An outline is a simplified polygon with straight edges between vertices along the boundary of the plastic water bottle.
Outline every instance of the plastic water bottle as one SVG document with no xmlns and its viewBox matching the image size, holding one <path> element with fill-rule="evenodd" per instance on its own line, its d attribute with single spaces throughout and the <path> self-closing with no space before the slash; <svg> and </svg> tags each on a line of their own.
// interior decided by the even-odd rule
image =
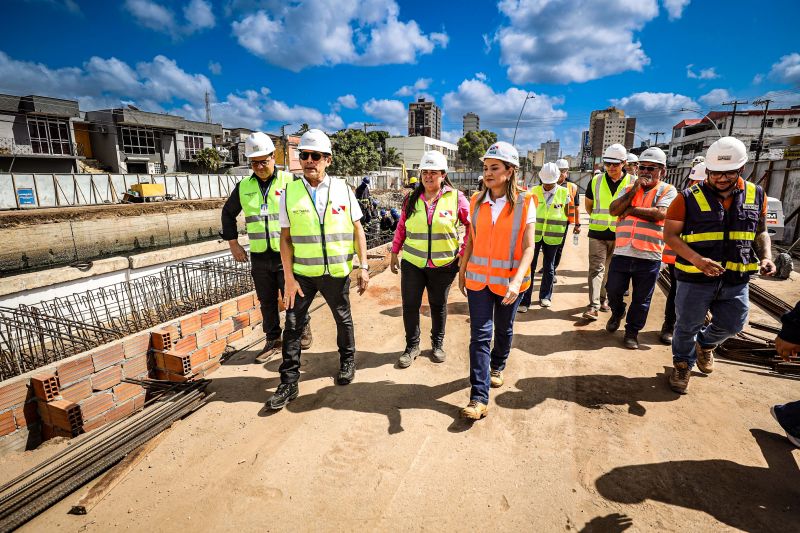
<svg viewBox="0 0 800 533">
<path fill-rule="evenodd" d="M 579 242 L 579 234 L 575 233 L 574 235 L 573 233 L 573 239 L 572 241 L 574 246 L 578 246 Z"/>
</svg>

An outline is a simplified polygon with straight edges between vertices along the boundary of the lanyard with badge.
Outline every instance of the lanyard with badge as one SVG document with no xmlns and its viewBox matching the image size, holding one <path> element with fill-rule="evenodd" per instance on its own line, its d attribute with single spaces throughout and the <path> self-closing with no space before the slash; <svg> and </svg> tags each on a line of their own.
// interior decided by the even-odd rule
<svg viewBox="0 0 800 533">
<path fill-rule="evenodd" d="M 268 201 L 269 193 L 271 186 L 275 179 L 274 175 L 267 184 L 266 190 L 263 194 L 263 202 L 260 209 L 260 216 L 264 217 L 268 217 L 268 207 L 267 203 Z"/>
</svg>

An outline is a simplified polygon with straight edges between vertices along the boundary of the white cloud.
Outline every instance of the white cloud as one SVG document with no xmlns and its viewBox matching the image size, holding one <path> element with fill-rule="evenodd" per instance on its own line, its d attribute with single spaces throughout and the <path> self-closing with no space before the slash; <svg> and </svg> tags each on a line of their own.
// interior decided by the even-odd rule
<svg viewBox="0 0 800 533">
<path fill-rule="evenodd" d="M 507 67 L 508 78 L 515 83 L 560 83 L 583 82 L 631 70 L 640 71 L 651 62 L 633 34 L 658 15 L 657 0 L 607 0 L 603 2 L 588 0 L 564 0 L 559 2 L 536 0 L 500 0 L 498 8 L 508 19 L 508 25 L 501 26 L 493 38 L 501 48 L 501 63 Z"/>
<path fill-rule="evenodd" d="M 698 112 L 688 111 L 681 111 L 681 109 L 692 109 L 697 110 L 701 107 L 691 98 L 682 94 L 668 93 L 638 92 L 622 98 L 610 100 L 613 105 L 624 110 L 626 117 L 633 117 L 637 118 L 636 132 L 640 137 L 636 138 L 635 144 L 638 145 L 642 138 L 648 139 L 650 132 L 660 131 L 665 133 L 659 136 L 659 141 L 665 141 L 671 138 L 672 127 L 683 119 L 698 118 L 702 116 Z"/>
<path fill-rule="evenodd" d="M 732 99 L 732 95 L 725 89 L 717 88 L 719 89 L 714 89 L 698 98 L 700 102 L 711 108 L 720 106 L 722 102 Z"/>
<path fill-rule="evenodd" d="M 686 68 L 687 77 L 691 79 L 698 79 L 702 80 L 715 79 L 720 77 L 716 72 L 714 67 L 707 68 L 701 69 L 699 73 L 696 73 L 692 70 L 693 64 L 688 64 Z"/>
<path fill-rule="evenodd" d="M 29 2 L 38 2 L 46 4 L 50 4 L 58 7 L 77 15 L 83 15 L 80 7 L 75 0 L 26 0 Z"/>
<path fill-rule="evenodd" d="M 481 81 L 486 81 L 487 79 L 487 78 L 486 74 L 482 72 L 479 72 L 475 74 L 475 78 Z"/>
<path fill-rule="evenodd" d="M 389 132 L 393 135 L 399 135 L 407 133 L 407 109 L 405 104 L 399 100 L 381 99 L 372 98 L 362 105 L 362 110 L 370 116 L 380 120 L 382 124 L 380 128 Z"/>
<path fill-rule="evenodd" d="M 497 92 L 482 80 L 472 79 L 462 81 L 457 90 L 446 94 L 442 99 L 446 115 L 456 117 L 453 123 L 460 127 L 463 115 L 469 112 L 473 112 L 479 115 L 481 128 L 497 132 L 499 140 L 512 141 L 514 130 L 523 102 L 525 102 L 524 112 L 517 135 L 516 143 L 518 147 L 535 145 L 548 139 L 555 138 L 554 127 L 561 123 L 568 116 L 565 110 L 556 108 L 565 102 L 562 97 L 533 93 L 534 99 L 524 100 L 529 92 L 513 87 L 503 92 Z"/>
<path fill-rule="evenodd" d="M 232 23 L 233 32 L 241 46 L 272 64 L 297 72 L 309 66 L 346 64 L 363 65 L 403 64 L 414 63 L 418 55 L 429 54 L 437 47 L 447 47 L 448 37 L 445 33 L 432 32 L 425 35 L 414 20 L 406 22 L 399 20 L 399 7 L 394 0 L 342 0 L 335 3 L 324 0 L 308 0 L 304 2 L 283 3 L 274 1 L 266 1 L 261 9 Z"/>
<path fill-rule="evenodd" d="M 770 79 L 783 83 L 795 85 L 800 84 L 800 53 L 793 53 L 782 56 L 778 62 L 772 65 L 769 75 Z"/>
<path fill-rule="evenodd" d="M 346 94 L 337 98 L 337 103 L 342 107 L 349 109 L 354 109 L 358 107 L 356 97 L 352 94 Z"/>
<path fill-rule="evenodd" d="M 462 130 L 442 130 L 442 140 L 455 144 L 457 144 L 458 140 L 462 137 Z"/>
<path fill-rule="evenodd" d="M 206 0 L 191 0 L 183 9 L 184 20 L 179 20 L 173 11 L 152 0 L 125 0 L 124 7 L 135 19 L 141 25 L 152 30 L 169 35 L 174 39 L 189 35 L 205 29 L 213 28 L 216 23 L 210 3 Z"/>
<path fill-rule="evenodd" d="M 433 80 L 430 78 L 420 78 L 412 85 L 407 85 L 402 87 L 395 92 L 395 96 L 406 97 L 416 94 L 429 88 L 430 85 Z"/>
<path fill-rule="evenodd" d="M 682 15 L 684 9 L 690 2 L 690 0 L 661 0 L 664 6 L 668 13 L 669 20 L 673 20 L 680 19 Z"/>
<path fill-rule="evenodd" d="M 764 78 L 764 75 L 759 73 L 755 75 L 752 81 L 753 86 L 754 85 L 758 85 L 762 83 Z"/>
<path fill-rule="evenodd" d="M 222 70 L 222 66 L 219 62 L 209 61 L 208 68 L 209 70 L 212 74 L 217 75 L 221 74 Z"/>
</svg>

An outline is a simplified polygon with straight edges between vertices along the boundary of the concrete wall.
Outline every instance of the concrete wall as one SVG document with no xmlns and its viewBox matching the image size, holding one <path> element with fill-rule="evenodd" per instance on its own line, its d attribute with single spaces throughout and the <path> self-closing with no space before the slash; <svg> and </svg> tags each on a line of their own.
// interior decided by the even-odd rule
<svg viewBox="0 0 800 533">
<path fill-rule="evenodd" d="M 86 113 L 87 121 L 95 124 L 90 129 L 90 140 L 93 151 L 93 157 L 102 164 L 111 168 L 111 172 L 116 173 L 120 173 L 120 162 L 118 150 L 118 145 L 117 130 L 113 120 L 113 116 L 110 112 L 104 111 L 96 111 Z"/>
</svg>

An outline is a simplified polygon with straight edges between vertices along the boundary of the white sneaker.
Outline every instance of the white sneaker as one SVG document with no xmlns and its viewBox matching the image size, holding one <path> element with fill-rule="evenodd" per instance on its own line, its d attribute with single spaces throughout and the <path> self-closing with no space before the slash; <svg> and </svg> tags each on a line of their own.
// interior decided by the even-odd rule
<svg viewBox="0 0 800 533">
<path fill-rule="evenodd" d="M 519 305 L 517 311 L 519 313 L 527 313 L 529 308 L 528 307 L 528 306 L 523 305 Z"/>
<path fill-rule="evenodd" d="M 785 432 L 787 438 L 795 447 L 800 448 L 800 439 L 791 435 L 787 432 Z M 779 421 L 774 409 L 774 405 L 770 408 L 770 412 L 772 416 L 780 426 L 780 421 Z M 782 425 L 781 428 L 782 430 Z"/>
<path fill-rule="evenodd" d="M 549 308 L 551 305 L 551 300 L 546 298 L 541 300 L 540 304 L 542 308 Z"/>
</svg>

